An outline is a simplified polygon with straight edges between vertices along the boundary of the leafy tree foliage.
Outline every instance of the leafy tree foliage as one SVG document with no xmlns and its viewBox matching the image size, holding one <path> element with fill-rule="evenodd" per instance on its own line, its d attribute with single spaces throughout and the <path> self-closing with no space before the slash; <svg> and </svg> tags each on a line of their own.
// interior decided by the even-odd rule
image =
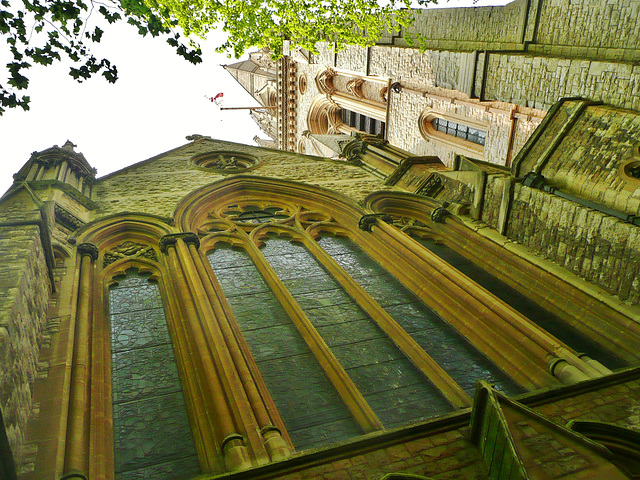
<svg viewBox="0 0 640 480">
<path fill-rule="evenodd" d="M 205 38 L 212 29 L 222 28 L 228 35 L 227 39 L 217 50 L 238 57 L 247 49 L 253 47 L 268 47 L 277 57 L 283 53 L 283 45 L 299 46 L 314 52 L 319 41 L 334 42 L 339 49 L 347 44 L 367 45 L 372 43 L 384 33 L 410 24 L 412 18 L 408 10 L 410 0 L 387 0 L 383 6 L 375 0 L 0 0 L 0 33 L 5 39 L 11 59 L 6 65 L 8 81 L 0 86 L 0 116 L 8 108 L 21 107 L 28 110 L 30 98 L 22 93 L 28 89 L 29 80 L 25 72 L 34 64 L 51 65 L 54 61 L 71 60 L 70 75 L 80 82 L 100 73 L 110 83 L 116 82 L 118 75 L 117 68 L 107 58 L 98 59 L 91 53 L 90 45 L 102 41 L 104 30 L 98 26 L 123 21 L 135 26 L 141 35 L 164 36 L 177 53 L 192 63 L 201 62 L 201 51 L 194 39 Z M 413 0 L 420 5 L 433 0 Z"/>
</svg>

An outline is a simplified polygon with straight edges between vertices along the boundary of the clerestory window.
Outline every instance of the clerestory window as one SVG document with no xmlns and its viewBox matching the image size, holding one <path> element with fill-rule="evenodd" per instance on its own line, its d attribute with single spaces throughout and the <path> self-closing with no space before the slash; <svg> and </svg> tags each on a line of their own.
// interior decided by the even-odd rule
<svg viewBox="0 0 640 480">
<path fill-rule="evenodd" d="M 487 125 L 470 118 L 466 118 L 429 109 L 421 113 L 418 122 L 419 130 L 423 138 L 428 141 L 432 141 L 458 154 L 462 154 L 471 158 L 482 159 L 484 155 L 484 148 L 488 138 L 487 131 Z"/>
<path fill-rule="evenodd" d="M 449 135 L 483 146 L 485 145 L 486 137 L 486 131 L 467 126 L 462 124 L 436 117 L 431 121 L 433 128 L 439 132 Z"/>
</svg>

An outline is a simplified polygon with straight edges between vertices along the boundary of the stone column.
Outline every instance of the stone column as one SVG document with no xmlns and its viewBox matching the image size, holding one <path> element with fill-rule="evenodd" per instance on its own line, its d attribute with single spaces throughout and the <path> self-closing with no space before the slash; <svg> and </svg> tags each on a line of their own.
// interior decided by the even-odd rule
<svg viewBox="0 0 640 480">
<path fill-rule="evenodd" d="M 93 317 L 93 276 L 98 253 L 97 247 L 89 242 L 78 245 L 77 250 L 80 257 L 80 263 L 78 295 L 73 341 L 73 350 L 71 370 L 71 378 L 66 437 L 64 468 L 62 479 L 88 479 L 89 457 L 90 403 L 90 391 L 91 333 Z"/>
<path fill-rule="evenodd" d="M 208 320 L 202 309 L 200 294 L 193 285 L 199 281 L 194 275 L 187 249 L 184 239 L 194 234 L 169 234 L 160 239 L 160 249 L 165 254 L 173 288 L 176 299 L 182 314 L 182 323 L 183 331 L 178 333 L 186 336 L 186 340 L 195 356 L 196 374 L 205 396 L 205 405 L 211 408 L 211 412 L 203 412 L 211 417 L 215 425 L 215 436 L 224 460 L 225 468 L 230 471 L 242 470 L 252 466 L 244 437 L 239 433 L 232 399 L 226 395 L 228 380 L 225 376 L 219 357 L 222 352 L 212 345 L 203 327 Z"/>
<path fill-rule="evenodd" d="M 569 364 L 566 360 L 559 358 L 554 358 L 549 365 L 549 369 L 550 373 L 560 380 L 564 384 L 571 384 L 587 380 L 590 378 L 579 370 L 574 366 Z"/>
</svg>

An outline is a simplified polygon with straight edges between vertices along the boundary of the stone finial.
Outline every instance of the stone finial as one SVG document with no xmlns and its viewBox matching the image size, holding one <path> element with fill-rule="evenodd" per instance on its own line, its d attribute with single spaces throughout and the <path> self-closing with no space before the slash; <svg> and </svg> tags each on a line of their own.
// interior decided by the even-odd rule
<svg viewBox="0 0 640 480">
<path fill-rule="evenodd" d="M 64 150 L 76 153 L 75 152 L 74 150 L 77 145 L 73 143 L 69 140 L 67 140 L 63 146 L 61 148 Z"/>
</svg>

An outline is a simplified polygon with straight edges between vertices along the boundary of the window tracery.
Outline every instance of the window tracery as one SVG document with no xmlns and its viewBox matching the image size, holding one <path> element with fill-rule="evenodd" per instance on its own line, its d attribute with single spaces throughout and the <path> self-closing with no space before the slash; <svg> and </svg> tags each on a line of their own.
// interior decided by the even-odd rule
<svg viewBox="0 0 640 480">
<path fill-rule="evenodd" d="M 236 152 L 210 152 L 196 156 L 192 160 L 193 164 L 201 168 L 221 173 L 239 173 L 247 171 L 253 168 L 259 164 L 259 160 L 255 157 L 245 154 L 240 154 Z"/>
</svg>

